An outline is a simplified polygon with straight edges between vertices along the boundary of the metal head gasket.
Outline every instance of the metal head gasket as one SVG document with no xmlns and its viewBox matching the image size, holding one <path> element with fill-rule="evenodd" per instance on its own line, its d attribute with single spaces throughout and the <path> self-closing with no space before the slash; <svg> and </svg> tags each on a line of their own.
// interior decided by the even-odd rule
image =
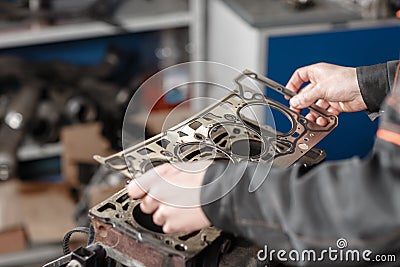
<svg viewBox="0 0 400 267">
<path fill-rule="evenodd" d="M 245 78 L 257 82 L 285 96 L 291 97 L 295 94 L 283 86 L 267 78 L 246 70 L 235 81 L 236 89 L 217 103 L 206 108 L 202 111 L 179 124 L 142 143 L 135 145 L 108 157 L 94 156 L 97 161 L 123 174 L 130 179 L 136 178 L 153 167 L 168 162 L 195 161 L 204 160 L 227 159 L 233 162 L 248 161 L 254 161 L 284 168 L 290 166 L 301 158 L 337 126 L 337 117 L 313 105 L 308 108 L 326 119 L 328 123 L 324 126 L 320 126 L 291 110 L 286 106 L 255 91 L 244 84 Z M 93 220 L 111 225 L 119 231 L 142 243 L 155 247 L 160 251 L 185 259 L 190 259 L 200 252 L 220 236 L 220 230 L 211 227 L 184 237 L 178 235 L 162 233 L 162 229 L 151 223 L 151 216 L 141 213 L 138 205 L 140 201 L 129 199 L 125 188 L 118 193 L 91 209 L 90 214 Z M 254 107 L 259 107 L 278 110 L 291 121 L 291 129 L 285 133 L 278 132 L 272 125 L 262 124 L 250 116 Z M 206 235 L 207 242 L 203 242 Z"/>
</svg>

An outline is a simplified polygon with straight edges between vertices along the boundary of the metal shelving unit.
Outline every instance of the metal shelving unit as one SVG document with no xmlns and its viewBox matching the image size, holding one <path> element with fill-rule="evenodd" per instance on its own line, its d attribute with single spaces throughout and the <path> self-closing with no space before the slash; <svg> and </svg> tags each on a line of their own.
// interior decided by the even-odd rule
<svg viewBox="0 0 400 267">
<path fill-rule="evenodd" d="M 33 22 L 0 24 L 0 49 L 57 42 L 67 41 L 115 35 L 124 31 L 131 33 L 172 28 L 185 27 L 189 27 L 189 37 L 193 47 L 192 60 L 200 60 L 204 59 L 204 27 L 205 5 L 206 1 L 198 0 L 154 0 L 150 1 L 136 0 L 131 0 L 124 3 L 117 11 L 114 20 L 119 23 L 119 27 L 105 22 L 80 19 L 62 22 L 54 25 L 45 25 Z"/>
<path fill-rule="evenodd" d="M 191 46 L 190 60 L 204 60 L 205 56 L 205 9 L 206 1 L 200 0 L 154 0 L 150 1 L 138 0 L 131 0 L 125 2 L 117 12 L 115 18 L 119 25 L 117 26 L 104 22 L 85 19 L 81 19 L 73 21 L 68 21 L 53 25 L 46 25 L 38 23 L 0 23 L 0 49 L 4 49 L 79 40 L 117 35 L 123 33 L 135 33 L 185 27 L 188 27 L 189 39 Z M 35 246 L 25 251 L 9 254 L 0 255 L 0 266 L 40 266 L 43 262 L 60 256 L 61 248 L 58 244 L 39 246 Z M 56 144 L 45 149 L 39 149 L 36 147 L 26 147 L 19 150 L 19 158 L 29 157 L 33 154 L 56 154 L 61 152 L 62 148 L 60 144 Z M 36 153 L 40 150 L 41 153 Z"/>
<path fill-rule="evenodd" d="M 92 38 L 110 36 L 125 33 L 138 33 L 148 31 L 153 31 L 184 27 L 188 27 L 189 31 L 189 40 L 191 44 L 191 49 L 190 60 L 205 60 L 205 11 L 206 1 L 200 0 L 154 0 L 150 1 L 136 0 L 131 0 L 125 2 L 115 14 L 115 20 L 119 25 L 117 26 L 104 22 L 85 19 L 76 19 L 53 25 L 46 25 L 34 22 L 10 23 L 5 24 L 0 23 L 0 49 L 12 48 L 54 43 L 67 41 L 82 40 Z M 39 155 L 43 154 L 41 150 L 34 146 L 28 145 L 19 150 L 19 158 L 26 158 L 27 150 L 32 155 L 31 151 L 39 151 Z M 61 151 L 61 145 L 56 143 L 57 151 Z M 193 106 L 194 111 L 202 108 L 201 106 Z M 198 75 L 196 72 L 192 75 Z"/>
</svg>

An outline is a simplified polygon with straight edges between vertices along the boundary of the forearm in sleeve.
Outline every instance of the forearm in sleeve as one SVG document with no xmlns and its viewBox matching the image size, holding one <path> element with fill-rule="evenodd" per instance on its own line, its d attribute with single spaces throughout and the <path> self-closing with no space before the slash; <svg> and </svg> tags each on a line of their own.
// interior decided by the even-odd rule
<svg viewBox="0 0 400 267">
<path fill-rule="evenodd" d="M 369 66 L 365 66 L 356 68 L 358 82 L 361 92 L 363 99 L 367 106 L 369 112 L 378 112 L 384 99 L 391 89 L 392 88 L 396 70 L 399 61 L 390 61 L 386 63 Z"/>
<path fill-rule="evenodd" d="M 241 166 L 235 165 L 229 166 L 225 163 L 216 163 L 210 167 L 206 174 L 204 183 L 207 184 L 220 175 L 227 179 L 217 188 L 210 187 L 202 191 L 202 200 L 213 194 L 215 190 L 222 192 L 232 187 L 229 181 L 233 181 L 238 169 L 245 169 L 238 184 L 227 194 L 218 200 L 203 206 L 203 210 L 208 218 L 215 226 L 248 238 L 260 245 L 268 244 L 276 249 L 303 248 L 318 248 L 332 246 L 338 238 L 346 238 L 353 247 L 367 247 L 371 249 L 376 246 L 380 248 L 400 239 L 400 166 L 399 162 L 400 148 L 378 140 L 372 157 L 366 161 L 355 158 L 338 162 L 322 164 L 302 176 L 299 167 L 292 167 L 288 169 L 271 169 L 270 173 L 267 168 L 263 169 L 254 163 L 241 163 Z M 247 190 L 253 175 L 264 175 L 266 179 L 258 190 L 252 193 Z"/>
</svg>

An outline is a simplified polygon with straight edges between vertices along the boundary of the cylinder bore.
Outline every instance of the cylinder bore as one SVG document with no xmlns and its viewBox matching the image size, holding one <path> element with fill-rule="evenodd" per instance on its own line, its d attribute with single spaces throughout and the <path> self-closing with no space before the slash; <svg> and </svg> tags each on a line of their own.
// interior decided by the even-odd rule
<svg viewBox="0 0 400 267">
<path fill-rule="evenodd" d="M 133 209 L 132 214 L 134 219 L 139 225 L 148 230 L 153 232 L 160 233 L 164 233 L 161 226 L 155 224 L 152 218 L 152 214 L 147 214 L 141 211 L 140 206 L 138 203 Z"/>
<path fill-rule="evenodd" d="M 263 141 L 260 135 L 255 131 L 250 128 L 243 125 L 237 124 L 224 124 L 222 125 L 218 125 L 212 128 L 209 132 L 210 139 L 214 142 L 216 146 L 231 155 L 242 157 L 255 157 L 261 155 L 265 149 L 266 146 Z"/>
<path fill-rule="evenodd" d="M 231 153 L 238 156 L 243 157 L 255 157 L 261 155 L 263 144 L 261 141 L 255 140 L 239 140 L 234 142 L 233 142 L 231 146 Z"/>
<path fill-rule="evenodd" d="M 287 134 L 291 132 L 293 128 L 293 118 L 286 112 L 275 107 L 271 105 L 263 104 L 257 103 L 259 104 L 251 104 L 244 107 L 239 111 L 239 116 L 244 123 L 248 126 L 258 131 L 263 126 L 267 126 L 275 131 L 279 134 Z"/>
</svg>

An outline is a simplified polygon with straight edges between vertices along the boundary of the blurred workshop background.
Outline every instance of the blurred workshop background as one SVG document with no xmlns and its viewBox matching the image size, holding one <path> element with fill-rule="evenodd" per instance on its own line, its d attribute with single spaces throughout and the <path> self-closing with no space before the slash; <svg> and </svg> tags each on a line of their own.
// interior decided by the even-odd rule
<svg viewBox="0 0 400 267">
<path fill-rule="evenodd" d="M 131 98 L 142 82 L 160 70 L 175 64 L 197 60 L 208 60 L 223 63 L 241 70 L 250 69 L 263 74 L 285 85 L 295 68 L 320 61 L 350 66 L 369 65 L 399 58 L 400 30 L 400 1 L 392 0 L 0 0 L 0 262 L 0 266 L 39 266 L 62 255 L 61 242 L 65 233 L 76 226 L 88 226 L 88 209 L 124 186 L 124 178 L 96 164 L 91 156 L 96 154 L 106 156 L 121 149 L 121 129 L 125 110 Z M 317 146 L 327 152 L 327 160 L 345 159 L 354 156 L 365 157 L 370 152 L 378 122 L 371 122 L 364 112 L 341 115 L 338 128 Z M 138 130 L 146 128 L 146 138 L 158 133 L 168 111 L 192 96 L 174 90 L 158 101 L 147 121 L 143 118 L 139 106 L 136 121 Z M 163 92 L 163 82 L 140 94 L 144 106 L 153 100 L 154 92 Z M 201 107 L 192 105 L 170 120 L 171 124 L 178 123 Z M 275 118 L 277 127 L 285 128 L 289 122 L 285 116 Z M 176 77 L 165 77 L 166 81 L 190 73 L 175 73 Z M 269 97 L 278 99 L 278 95 L 269 92 Z M 85 238 L 73 240 L 78 244 Z M 375 127 L 362 127 L 367 124 Z"/>
</svg>

